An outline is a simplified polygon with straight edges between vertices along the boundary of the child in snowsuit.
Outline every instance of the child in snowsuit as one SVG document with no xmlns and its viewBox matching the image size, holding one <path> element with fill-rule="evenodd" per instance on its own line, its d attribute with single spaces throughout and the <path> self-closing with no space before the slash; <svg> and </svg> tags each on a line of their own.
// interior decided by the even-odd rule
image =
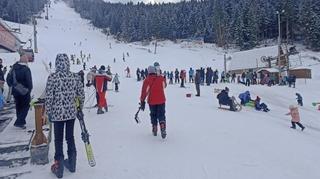
<svg viewBox="0 0 320 179">
<path fill-rule="evenodd" d="M 300 117 L 298 109 L 299 108 L 293 105 L 290 105 L 289 108 L 290 112 L 285 115 L 291 115 L 292 119 L 291 121 L 292 125 L 291 127 L 292 129 L 296 129 L 296 124 L 300 127 L 302 131 L 306 128 L 300 123 Z"/>
<path fill-rule="evenodd" d="M 303 100 L 302 96 L 298 93 L 296 93 L 297 99 L 296 97 L 298 104 L 298 105 L 303 106 Z"/>
</svg>

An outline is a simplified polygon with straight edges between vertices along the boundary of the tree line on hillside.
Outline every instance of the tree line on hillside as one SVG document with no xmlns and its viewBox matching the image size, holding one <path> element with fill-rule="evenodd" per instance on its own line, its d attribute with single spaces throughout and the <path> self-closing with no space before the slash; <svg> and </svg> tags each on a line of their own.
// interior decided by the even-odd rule
<svg viewBox="0 0 320 179">
<path fill-rule="evenodd" d="M 284 10 L 281 14 L 281 21 L 282 39 L 288 39 L 292 42 L 298 41 L 303 43 L 313 50 L 320 50 L 320 0 L 211 0 L 193 0 L 176 3 L 147 4 L 143 3 L 134 4 L 130 3 L 125 4 L 105 2 L 102 0 L 73 0 L 72 4 L 75 9 L 83 18 L 90 19 L 94 26 L 110 30 L 110 32 L 118 38 L 129 42 L 155 39 L 168 39 L 172 40 L 181 39 L 203 38 L 205 42 L 215 43 L 222 47 L 227 47 L 231 45 L 235 45 L 241 49 L 250 49 L 260 44 L 265 40 L 270 39 L 276 39 L 278 35 L 278 16 L 276 12 Z"/>
<path fill-rule="evenodd" d="M 47 0 L 0 0 L 0 18 L 1 18 L 5 20 L 11 21 L 19 23 L 25 23 L 29 22 L 32 15 L 36 14 L 45 8 L 44 7 L 44 6 L 47 2 Z"/>
</svg>

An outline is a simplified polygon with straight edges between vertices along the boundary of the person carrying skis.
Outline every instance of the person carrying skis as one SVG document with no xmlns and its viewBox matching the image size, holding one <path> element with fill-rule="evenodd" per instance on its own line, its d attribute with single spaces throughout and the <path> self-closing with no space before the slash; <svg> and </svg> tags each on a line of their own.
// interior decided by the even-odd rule
<svg viewBox="0 0 320 179">
<path fill-rule="evenodd" d="M 106 70 L 104 65 L 102 65 L 98 71 L 98 74 L 95 76 L 94 83 L 96 90 L 97 95 L 99 100 L 98 101 L 98 107 L 97 114 L 102 114 L 105 112 L 101 109 L 104 108 L 107 113 L 108 111 L 108 109 L 106 97 L 107 86 L 107 82 L 112 80 L 112 78 L 108 75 L 107 75 L 105 70 Z"/>
<path fill-rule="evenodd" d="M 118 73 L 116 73 L 113 79 L 113 83 L 115 84 L 115 92 L 118 92 L 119 90 L 118 91 L 120 82 L 119 80 L 119 76 Z"/>
<path fill-rule="evenodd" d="M 154 136 L 157 136 L 158 126 L 159 123 L 160 125 L 161 136 L 163 139 L 167 136 L 166 129 L 166 125 L 165 106 L 166 100 L 164 90 L 165 89 L 167 85 L 165 80 L 163 76 L 161 75 L 157 75 L 158 72 L 154 66 L 149 66 L 148 69 L 148 74 L 149 74 L 145 80 L 143 82 L 140 99 L 140 108 L 143 112 L 145 109 L 145 102 L 146 98 L 149 105 L 151 122 L 152 126 L 152 132 Z"/>
<path fill-rule="evenodd" d="M 296 93 L 297 99 L 296 97 L 298 104 L 298 105 L 303 106 L 303 100 L 302 96 L 298 93 Z"/>
<path fill-rule="evenodd" d="M 296 123 L 301 129 L 302 132 L 305 128 L 300 122 L 300 117 L 298 107 L 294 106 L 295 105 L 290 105 L 289 108 L 290 112 L 285 115 L 291 115 L 292 119 L 291 122 L 292 126 L 289 128 L 296 129 Z"/>
<path fill-rule="evenodd" d="M 233 101 L 231 97 L 229 97 L 228 92 L 229 94 L 229 89 L 228 87 L 224 87 L 226 88 L 220 92 L 217 96 L 218 102 L 219 100 L 219 105 L 226 105 L 230 107 L 230 111 L 236 111 L 236 109 Z"/>
<path fill-rule="evenodd" d="M 79 74 L 70 72 L 70 63 L 67 54 L 58 54 L 55 62 L 56 72 L 49 75 L 46 86 L 45 93 L 46 94 L 45 101 L 45 107 L 48 118 L 53 123 L 54 127 L 55 148 L 54 163 L 51 167 L 51 171 L 55 174 L 57 178 L 63 178 L 64 166 L 71 172 L 74 173 L 76 170 L 76 157 L 77 153 L 74 138 L 74 125 L 76 117 L 77 111 L 76 100 L 78 99 L 80 105 L 80 109 L 82 109 L 84 102 L 85 97 L 84 92 L 84 88 L 79 75 Z M 64 160 L 63 147 L 63 142 L 64 130 L 65 134 L 68 148 L 68 159 Z"/>
</svg>

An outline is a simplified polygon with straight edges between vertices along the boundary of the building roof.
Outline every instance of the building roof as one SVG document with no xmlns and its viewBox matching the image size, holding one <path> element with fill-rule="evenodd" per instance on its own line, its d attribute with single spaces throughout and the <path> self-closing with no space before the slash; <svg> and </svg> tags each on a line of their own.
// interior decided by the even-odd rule
<svg viewBox="0 0 320 179">
<path fill-rule="evenodd" d="M 12 31 L 9 26 L 0 19 L 0 49 L 5 50 L 10 52 L 14 52 L 18 50 L 19 49 L 22 42 Z"/>
<path fill-rule="evenodd" d="M 264 57 L 269 57 L 269 56 L 273 57 L 277 56 L 278 52 L 278 46 L 269 46 L 271 47 L 267 47 L 252 49 L 253 50 L 243 51 L 237 52 L 232 55 L 232 57 L 231 61 L 229 65 L 229 70 L 241 70 L 252 69 L 256 68 L 267 67 L 268 64 L 266 62 L 262 62 L 261 58 Z"/>
</svg>

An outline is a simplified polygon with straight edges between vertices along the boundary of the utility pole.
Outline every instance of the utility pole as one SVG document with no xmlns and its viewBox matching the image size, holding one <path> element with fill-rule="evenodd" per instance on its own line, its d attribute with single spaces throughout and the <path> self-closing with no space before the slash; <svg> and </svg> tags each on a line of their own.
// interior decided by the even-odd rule
<svg viewBox="0 0 320 179">
<path fill-rule="evenodd" d="M 33 18 L 32 22 L 34 27 L 34 52 L 37 53 L 38 53 L 37 42 L 37 32 L 36 27 L 37 23 L 36 18 L 35 16 L 31 17 Z"/>
<path fill-rule="evenodd" d="M 226 58 L 227 52 L 225 52 L 224 55 L 224 71 L 226 74 L 227 69 L 226 65 L 227 61 L 227 56 Z"/>
<path fill-rule="evenodd" d="M 45 19 L 48 20 L 49 19 L 48 8 L 49 5 L 47 4 L 45 4 L 46 10 L 46 14 Z"/>
<path fill-rule="evenodd" d="M 155 40 L 155 47 L 154 54 L 158 53 L 157 52 L 157 40 Z"/>
<path fill-rule="evenodd" d="M 281 12 L 277 11 L 276 12 L 278 16 L 278 61 L 279 74 L 278 76 L 280 81 L 281 73 L 281 62 L 280 64 L 281 60 L 281 14 L 285 12 L 283 9 Z"/>
</svg>

